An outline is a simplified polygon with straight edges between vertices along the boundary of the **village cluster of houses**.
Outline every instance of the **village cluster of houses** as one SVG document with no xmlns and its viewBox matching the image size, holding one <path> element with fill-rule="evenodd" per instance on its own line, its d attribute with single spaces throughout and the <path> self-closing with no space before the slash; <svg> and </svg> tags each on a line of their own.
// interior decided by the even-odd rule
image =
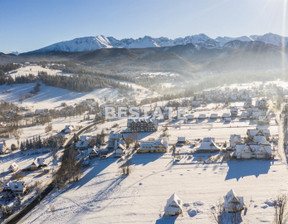
<svg viewBox="0 0 288 224">
<path fill-rule="evenodd" d="M 33 171 L 40 169 L 43 167 L 49 166 L 48 165 L 48 164 L 44 158 L 39 158 L 41 157 L 37 158 L 29 165 L 21 170 L 20 169 L 17 163 L 14 162 L 9 166 L 8 171 L 12 173 L 22 172 Z M 12 180 L 4 183 L 3 188 L 4 193 L 6 191 L 11 192 L 15 195 L 22 195 L 26 192 L 27 188 L 25 181 L 12 181 Z"/>
<path fill-rule="evenodd" d="M 247 129 L 247 135 L 244 139 L 239 135 L 234 134 L 230 136 L 230 144 L 227 146 L 222 144 L 222 145 L 217 144 L 215 138 L 211 137 L 206 137 L 202 139 L 198 144 L 196 140 L 195 147 L 189 152 L 202 153 L 216 153 L 222 151 L 222 150 L 227 151 L 231 151 L 233 156 L 238 159 L 269 159 L 273 158 L 273 154 L 272 145 L 269 141 L 270 139 L 270 133 L 269 129 L 265 128 L 257 128 L 253 129 Z M 181 150 L 182 146 L 189 144 L 185 137 L 179 137 L 175 146 L 178 147 L 176 152 L 179 154 Z M 183 150 L 185 151 L 186 149 L 184 146 Z"/>
<path fill-rule="evenodd" d="M 246 141 L 243 141 L 240 135 L 231 135 L 230 140 L 230 145 L 227 149 L 231 150 L 235 152 L 234 155 L 237 159 L 253 159 L 251 158 L 260 159 L 268 159 L 272 158 L 272 147 L 270 141 L 269 143 L 270 133 L 269 129 L 261 129 L 257 128 L 255 129 L 248 129 L 247 132 L 247 136 L 245 140 Z"/>
<path fill-rule="evenodd" d="M 270 119 L 269 118 L 270 115 L 267 115 L 268 102 L 267 99 L 260 99 L 256 101 L 254 107 L 252 104 L 252 100 L 250 99 L 244 102 L 244 109 L 240 110 L 236 107 L 230 107 L 230 112 L 228 113 L 221 113 L 223 114 L 214 113 L 208 114 L 202 113 L 197 116 L 195 116 L 193 112 L 187 113 L 185 115 L 185 121 L 202 120 L 208 119 L 212 120 L 221 119 L 225 121 L 226 122 L 230 122 L 233 118 L 237 117 L 242 120 L 246 120 L 250 119 L 257 120 L 259 125 L 264 125 L 269 124 Z"/>
</svg>

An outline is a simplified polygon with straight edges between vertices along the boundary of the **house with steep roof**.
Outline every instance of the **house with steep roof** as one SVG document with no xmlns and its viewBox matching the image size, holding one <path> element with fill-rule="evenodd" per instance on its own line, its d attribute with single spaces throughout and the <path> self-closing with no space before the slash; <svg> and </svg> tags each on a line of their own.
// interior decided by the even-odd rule
<svg viewBox="0 0 288 224">
<path fill-rule="evenodd" d="M 236 145 L 235 156 L 238 159 L 254 159 L 252 158 L 259 159 L 270 159 L 272 156 L 272 152 L 271 145 L 253 144 L 254 145 L 242 144 L 238 144 L 240 145 Z"/>
<path fill-rule="evenodd" d="M 229 150 L 232 151 L 236 149 L 236 145 L 239 144 L 241 144 L 242 140 L 242 139 L 240 135 L 232 134 L 234 135 L 230 135 L 230 139 L 229 141 L 230 145 L 225 149 L 229 151 Z"/>
<path fill-rule="evenodd" d="M 205 137 L 198 148 L 196 148 L 196 152 L 219 152 L 221 148 L 220 147 L 216 145 L 215 140 L 215 138 L 207 137 L 206 138 Z"/>
<path fill-rule="evenodd" d="M 224 197 L 224 211 L 234 213 L 232 212 L 237 212 L 243 210 L 245 207 L 244 201 L 243 197 L 237 196 L 233 190 L 231 189 Z"/>
<path fill-rule="evenodd" d="M 182 208 L 183 204 L 183 203 L 181 199 L 174 193 L 167 201 L 167 203 L 165 207 L 165 215 L 178 215 L 182 213 L 183 207 Z"/>
</svg>

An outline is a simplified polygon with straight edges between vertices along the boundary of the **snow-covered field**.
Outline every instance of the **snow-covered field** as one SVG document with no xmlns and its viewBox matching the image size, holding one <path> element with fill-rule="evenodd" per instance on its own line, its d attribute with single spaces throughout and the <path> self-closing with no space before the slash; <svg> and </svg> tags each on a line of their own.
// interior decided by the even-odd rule
<svg viewBox="0 0 288 224">
<path fill-rule="evenodd" d="M 68 105 L 73 105 L 78 103 L 87 99 L 93 99 L 101 104 L 107 100 L 119 99 L 119 94 L 117 90 L 110 88 L 104 88 L 96 89 L 90 92 L 75 92 L 60 88 L 48 86 L 42 83 L 40 87 L 40 92 L 34 96 L 23 101 L 23 103 L 19 102 L 20 95 L 26 95 L 32 90 L 36 83 L 30 83 L 28 84 L 24 84 L 4 85 L 0 86 L 0 99 L 9 102 L 17 103 L 22 106 L 30 108 L 35 110 L 38 109 L 51 109 L 59 106 L 63 103 L 66 103 Z"/>
<path fill-rule="evenodd" d="M 84 172 L 83 177 L 79 182 L 72 184 L 65 189 L 60 191 L 56 190 L 46 198 L 28 215 L 22 219 L 21 223 L 100 223 L 175 223 L 196 223 L 202 224 L 213 223 L 210 208 L 232 188 L 241 196 L 244 196 L 244 200 L 248 209 L 247 213 L 243 216 L 243 223 L 272 223 L 274 211 L 270 201 L 276 198 L 279 193 L 288 193 L 287 187 L 288 183 L 284 177 L 288 174 L 287 167 L 278 161 L 231 161 L 227 163 L 177 165 L 172 163 L 172 156 L 169 152 L 165 154 L 137 154 L 132 157 L 133 164 L 132 173 L 126 177 L 120 175 L 117 161 L 114 157 L 103 160 L 95 159 L 92 165 Z M 164 208 L 166 201 L 175 191 L 183 201 L 184 207 L 183 214 L 176 217 L 163 217 Z M 50 209 L 53 204 L 55 211 Z"/>
<path fill-rule="evenodd" d="M 25 65 L 21 67 L 20 68 L 15 70 L 8 73 L 7 74 L 11 76 L 11 77 L 15 79 L 16 77 L 21 76 L 27 76 L 30 74 L 35 75 L 33 76 L 38 76 L 38 72 L 45 72 L 49 75 L 56 76 L 54 75 L 58 75 L 71 76 L 73 74 L 62 72 L 64 71 L 54 69 L 44 68 L 42 66 L 36 65 Z"/>
</svg>

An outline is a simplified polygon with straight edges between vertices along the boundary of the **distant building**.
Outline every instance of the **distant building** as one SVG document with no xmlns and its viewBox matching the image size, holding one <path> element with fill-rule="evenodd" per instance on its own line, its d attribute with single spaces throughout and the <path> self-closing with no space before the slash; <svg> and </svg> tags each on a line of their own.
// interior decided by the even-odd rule
<svg viewBox="0 0 288 224">
<path fill-rule="evenodd" d="M 184 145 L 186 142 L 186 138 L 184 137 L 179 137 L 178 136 L 176 145 Z"/>
<path fill-rule="evenodd" d="M 219 117 L 217 113 L 214 113 L 210 115 L 210 119 L 218 119 Z"/>
<path fill-rule="evenodd" d="M 74 130 L 74 126 L 72 125 L 66 125 L 64 130 L 62 131 L 66 134 L 69 134 L 73 132 Z"/>
<path fill-rule="evenodd" d="M 261 99 L 256 101 L 256 105 L 255 106 L 260 109 L 267 109 L 268 105 L 267 100 L 265 99 Z"/>
<path fill-rule="evenodd" d="M 129 131 L 134 132 L 153 132 L 157 131 L 158 127 L 158 123 L 157 120 L 153 119 L 128 119 L 127 122 L 127 127 Z"/>
<path fill-rule="evenodd" d="M 0 142 L 0 154 L 4 154 L 8 152 L 8 148 L 6 146 L 5 140 L 4 142 Z"/>
<path fill-rule="evenodd" d="M 234 107 L 231 107 L 230 110 L 231 117 L 234 117 L 238 115 L 238 108 Z"/>
<path fill-rule="evenodd" d="M 203 120 L 207 118 L 206 115 L 207 114 L 200 114 L 198 117 L 199 120 Z"/>
</svg>

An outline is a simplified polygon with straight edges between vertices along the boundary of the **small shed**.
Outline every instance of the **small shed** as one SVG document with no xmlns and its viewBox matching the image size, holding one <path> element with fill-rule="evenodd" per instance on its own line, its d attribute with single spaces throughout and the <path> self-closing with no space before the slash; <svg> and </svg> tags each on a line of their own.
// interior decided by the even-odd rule
<svg viewBox="0 0 288 224">
<path fill-rule="evenodd" d="M 224 210 L 227 212 L 233 213 L 236 212 L 243 210 L 245 207 L 243 197 L 238 197 L 232 189 L 224 196 Z"/>
<path fill-rule="evenodd" d="M 182 204 L 183 204 L 181 199 L 174 193 L 167 201 L 167 203 L 165 207 L 165 215 L 178 215 L 182 213 Z"/>
</svg>

